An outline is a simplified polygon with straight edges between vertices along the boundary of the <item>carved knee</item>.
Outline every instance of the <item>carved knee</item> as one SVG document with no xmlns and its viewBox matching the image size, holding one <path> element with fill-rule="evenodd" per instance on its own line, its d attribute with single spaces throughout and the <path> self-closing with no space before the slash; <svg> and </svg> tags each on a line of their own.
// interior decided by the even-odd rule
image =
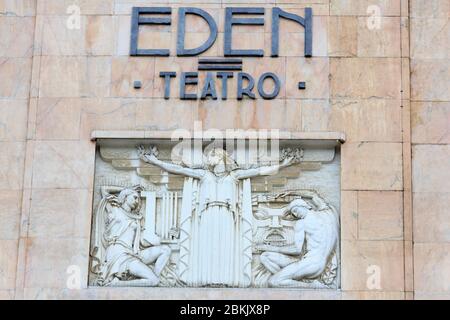
<svg viewBox="0 0 450 320">
<path fill-rule="evenodd" d="M 158 278 L 149 280 L 150 282 L 150 286 L 157 286 L 160 282 L 159 276 Z"/>
<path fill-rule="evenodd" d="M 279 287 L 280 285 L 280 281 L 279 277 L 278 277 L 274 275 L 275 276 L 270 277 L 268 281 L 269 288 L 270 287 Z"/>
<path fill-rule="evenodd" d="M 172 250 L 171 249 L 169 246 L 165 245 L 164 244 L 161 248 L 162 251 L 164 255 L 170 255 Z"/>
<path fill-rule="evenodd" d="M 263 252 L 260 257 L 260 261 L 263 263 L 270 260 L 269 257 L 270 254 L 267 252 Z"/>
</svg>

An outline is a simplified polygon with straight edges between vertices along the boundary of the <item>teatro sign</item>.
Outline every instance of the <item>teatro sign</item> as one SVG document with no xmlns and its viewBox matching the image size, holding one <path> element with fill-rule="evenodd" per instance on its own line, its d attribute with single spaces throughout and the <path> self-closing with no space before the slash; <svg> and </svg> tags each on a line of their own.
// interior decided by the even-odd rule
<svg viewBox="0 0 450 320">
<path fill-rule="evenodd" d="M 180 77 L 180 99 L 185 100 L 209 99 L 218 100 L 216 81 L 221 81 L 222 87 L 220 96 L 222 100 L 228 100 L 228 80 L 237 78 L 237 99 L 241 100 L 245 97 L 256 100 L 255 86 L 260 97 L 267 100 L 276 99 L 281 89 L 281 81 L 276 73 L 266 72 L 256 79 L 250 74 L 243 72 L 243 64 L 242 57 L 263 57 L 265 53 L 263 49 L 244 50 L 232 47 L 233 26 L 242 25 L 264 26 L 266 22 L 266 8 L 250 7 L 227 7 L 225 11 L 224 40 L 224 58 L 203 58 L 199 59 L 198 70 L 179 74 L 170 70 L 161 72 L 160 77 L 164 79 L 165 85 L 164 99 L 171 99 L 170 84 L 173 78 Z M 180 7 L 178 11 L 178 18 L 176 56 L 181 57 L 190 57 L 199 56 L 213 46 L 218 36 L 218 28 L 217 23 L 209 13 L 201 9 L 192 7 Z M 168 7 L 134 7 L 132 12 L 130 56 L 148 56 L 169 57 L 172 53 L 166 48 L 151 49 L 139 48 L 139 30 L 141 25 L 172 25 L 172 9 Z M 275 6 L 271 11 L 271 57 L 276 59 L 279 55 L 280 20 L 285 19 L 297 22 L 305 31 L 304 57 L 312 57 L 312 43 L 313 39 L 312 32 L 313 24 L 311 8 L 306 8 L 304 17 L 285 11 Z M 195 48 L 187 49 L 185 45 L 186 15 L 195 15 L 205 20 L 209 28 L 209 37 L 203 44 Z M 199 85 L 199 72 L 207 72 L 204 83 L 200 84 L 201 90 L 200 96 L 186 92 L 186 87 Z M 273 81 L 272 89 L 267 91 L 264 86 L 266 81 Z M 305 89 L 305 82 L 299 82 L 299 89 Z M 134 88 L 139 89 L 141 84 L 137 81 Z"/>
</svg>

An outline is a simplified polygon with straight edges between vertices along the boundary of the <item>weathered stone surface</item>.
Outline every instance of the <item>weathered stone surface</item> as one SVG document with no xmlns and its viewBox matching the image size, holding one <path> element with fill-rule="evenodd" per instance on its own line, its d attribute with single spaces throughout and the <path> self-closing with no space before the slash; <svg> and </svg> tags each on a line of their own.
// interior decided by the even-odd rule
<svg viewBox="0 0 450 320">
<path fill-rule="evenodd" d="M 401 190 L 403 185 L 402 172 L 402 145 L 399 143 L 346 143 L 342 149 L 342 188 L 345 190 Z"/>
<path fill-rule="evenodd" d="M 14 289 L 15 287 L 16 266 L 17 260 L 17 252 L 18 240 L 0 240 L 0 290 L 10 289 Z"/>
<path fill-rule="evenodd" d="M 67 283 L 69 274 L 67 270 L 78 270 L 81 277 L 81 286 L 86 287 L 87 280 L 88 262 L 89 242 L 87 239 L 75 238 L 55 239 L 49 238 L 28 238 L 26 243 L 27 245 L 27 254 L 25 280 L 25 288 L 67 288 Z"/>
<path fill-rule="evenodd" d="M 2 16 L 0 15 L 0 57 L 30 57 L 33 51 L 34 19 L 33 17 L 16 17 Z M 1 13 L 1 6 L 0 11 Z"/>
<path fill-rule="evenodd" d="M 188 290 L 181 288 L 139 288 L 139 291 L 134 288 L 114 288 L 113 290 L 102 288 L 89 288 L 89 290 L 49 289 L 35 288 L 25 288 L 25 299 L 87 299 L 92 300 L 96 299 L 117 300 L 157 300 L 163 296 L 167 300 L 186 300 L 190 299 L 213 300 L 248 300 L 249 295 L 256 300 L 284 300 L 288 299 L 297 300 L 337 300 L 341 299 L 342 294 L 334 290 L 324 290 L 320 291 L 304 290 L 306 291 L 281 289 L 273 290 L 269 295 L 268 290 L 253 289 L 239 290 L 229 290 L 205 288 L 198 289 L 192 288 Z"/>
<path fill-rule="evenodd" d="M 344 240 L 354 240 L 358 239 L 358 221 L 359 217 L 358 210 L 358 192 L 354 191 L 342 191 L 341 194 L 341 238 Z"/>
<path fill-rule="evenodd" d="M 115 97 L 153 97 L 153 90 L 155 79 L 155 63 L 154 58 L 141 58 L 119 57 L 117 58 L 113 58 L 112 64 L 111 89 L 111 95 Z M 134 81 L 142 81 L 142 88 L 139 90 L 134 89 Z"/>
<path fill-rule="evenodd" d="M 174 99 L 168 101 L 163 99 L 154 99 L 151 104 L 145 100 L 132 100 L 128 103 L 136 105 L 136 119 L 135 128 L 138 130 L 172 130 L 181 128 L 185 129 L 192 128 L 197 117 L 197 111 L 198 101 L 178 101 Z"/>
<path fill-rule="evenodd" d="M 28 101 L 25 99 L 0 99 L 0 141 L 24 141 L 26 137 L 27 126 L 27 117 Z"/>
<path fill-rule="evenodd" d="M 36 14 L 36 0 L 0 0 L 0 15 L 13 16 L 21 16 L 19 17 L 28 16 L 32 16 Z"/>
<path fill-rule="evenodd" d="M 0 189 L 15 190 L 20 190 L 23 185 L 24 163 L 25 153 L 24 155 L 25 147 L 25 142 L 0 142 L 0 147 L 2 151 L 0 154 Z"/>
<path fill-rule="evenodd" d="M 450 290 L 450 243 L 434 242 L 432 243 L 415 243 L 414 248 L 414 275 L 415 291 L 422 292 L 449 294 Z"/>
<path fill-rule="evenodd" d="M 401 102 L 397 100 L 371 99 L 370 100 L 334 99 L 331 105 L 328 126 L 322 130 L 346 132 L 347 141 L 351 142 L 356 141 L 402 142 L 402 113 Z M 326 113 L 319 114 L 321 119 L 327 119 Z"/>
<path fill-rule="evenodd" d="M 360 191 L 358 194 L 358 238 L 364 240 L 402 240 L 403 236 L 403 196 L 402 192 L 390 192 L 386 191 L 376 192 L 368 192 Z"/>
<path fill-rule="evenodd" d="M 429 18 L 434 17 L 434 18 L 441 17 L 443 18 L 448 17 L 448 13 L 450 9 L 450 3 L 446 0 L 429 0 L 425 1 L 421 0 L 410 0 L 410 11 L 411 17 Z"/>
<path fill-rule="evenodd" d="M 414 59 L 450 59 L 450 21 L 448 17 L 446 18 L 432 19 L 426 18 L 428 19 L 411 19 L 411 58 Z"/>
<path fill-rule="evenodd" d="M 53 15 L 63 15 L 67 14 L 68 8 L 73 5 L 78 7 L 82 15 L 89 15 L 112 14 L 113 12 L 114 0 L 42 0 L 38 1 L 37 12 L 38 14 Z M 70 13 L 74 13 L 72 9 Z"/>
<path fill-rule="evenodd" d="M 330 67 L 329 58 L 296 58 L 288 57 L 286 64 L 286 77 L 287 81 L 286 88 L 286 92 L 287 98 L 319 99 L 325 99 L 329 98 L 330 92 L 330 85 L 328 80 Z M 306 90 L 298 90 L 298 84 L 301 81 L 306 82 Z"/>
<path fill-rule="evenodd" d="M 73 57 L 43 56 L 41 61 L 40 70 L 39 93 L 39 97 L 68 97 L 77 98 L 81 96 L 83 82 L 85 79 L 85 73 L 87 65 L 87 58 L 78 56 Z"/>
<path fill-rule="evenodd" d="M 364 16 L 373 11 L 367 11 L 371 5 L 376 6 L 379 8 L 381 16 L 400 16 L 400 1 L 396 0 L 377 0 L 373 1 L 369 0 L 350 0 L 346 1 L 338 0 L 330 0 L 330 11 L 331 15 L 351 15 Z"/>
<path fill-rule="evenodd" d="M 32 58 L 5 58 L 0 56 L 0 73 L 3 79 L 8 79 L 8 81 L 0 81 L 0 98 L 8 98 L 23 99 L 28 98 L 29 94 L 31 74 L 31 68 Z"/>
<path fill-rule="evenodd" d="M 356 241 L 342 240 L 342 289 L 345 291 L 367 291 L 371 289 L 379 291 L 402 291 L 404 287 L 403 246 L 403 241 Z M 377 288 L 368 287 L 368 283 L 373 284 L 368 277 L 374 274 L 375 268 L 379 273 L 380 286 Z"/>
<path fill-rule="evenodd" d="M 0 290 L 0 300 L 14 300 L 15 290 Z"/>
<path fill-rule="evenodd" d="M 360 17 L 358 20 L 358 57 L 400 57 L 401 53 L 400 51 L 401 47 L 399 46 L 400 40 L 400 30 L 401 26 L 399 17 L 384 17 L 380 18 L 379 27 L 373 28 L 368 22 L 366 17 Z"/>
<path fill-rule="evenodd" d="M 80 135 L 80 117 L 82 100 L 78 99 L 54 98 L 43 98 L 38 100 L 38 105 L 36 117 L 36 139 L 43 140 L 78 140 Z"/>
<path fill-rule="evenodd" d="M 413 172 L 412 176 L 413 180 L 413 192 L 437 192 L 450 190 L 450 161 L 449 163 L 450 155 L 450 145 L 417 145 L 413 147 L 413 160 L 412 164 Z"/>
<path fill-rule="evenodd" d="M 0 225 L 0 240 L 11 240 L 18 239 L 19 231 L 19 225 L 21 209 L 22 199 L 22 190 L 1 190 L 0 195 L 0 221 L 2 222 Z"/>
<path fill-rule="evenodd" d="M 329 39 L 328 50 L 329 56 L 334 57 L 353 57 L 357 55 L 358 45 L 358 20 L 356 17 L 340 16 L 329 16 Z"/>
<path fill-rule="evenodd" d="M 401 291 L 395 292 L 389 292 L 367 291 L 344 291 L 342 294 L 342 299 L 345 300 L 405 300 L 405 293 Z"/>
<path fill-rule="evenodd" d="M 32 193 L 32 199 L 30 212 L 28 236 L 30 237 L 56 239 L 75 238 L 86 238 L 90 236 L 91 206 L 92 196 L 90 190 L 78 189 L 35 189 Z"/>
<path fill-rule="evenodd" d="M 357 98 L 396 99 L 401 99 L 401 64 L 398 59 L 388 58 L 332 58 L 330 64 L 331 82 L 330 80 L 331 94 L 332 98 Z M 385 77 L 388 73 L 391 77 Z"/>
<path fill-rule="evenodd" d="M 450 132 L 449 128 L 450 118 L 450 102 L 413 102 L 411 105 L 411 112 L 412 142 L 419 144 L 427 143 L 434 144 L 450 144 Z"/>
<path fill-rule="evenodd" d="M 112 55 L 114 48 L 114 39 L 113 16 L 88 16 L 86 24 L 87 24 L 86 31 L 85 42 L 86 53 L 89 55 Z"/>
<path fill-rule="evenodd" d="M 39 36 L 36 49 L 43 55 L 60 56 L 81 56 L 85 54 L 86 16 L 80 16 L 79 27 L 69 27 L 68 16 L 55 16 L 39 15 L 36 20 L 36 27 Z"/>
<path fill-rule="evenodd" d="M 448 83 L 450 83 L 450 60 L 422 59 L 413 59 L 411 62 L 411 83 L 412 87 L 411 94 L 411 99 L 418 101 L 450 101 L 450 90 L 448 90 Z"/>
<path fill-rule="evenodd" d="M 450 242 L 450 217 L 449 202 L 450 204 L 450 193 L 446 190 L 442 190 L 442 193 L 438 192 L 421 192 L 413 194 L 414 228 L 414 239 L 418 242 Z"/>
<path fill-rule="evenodd" d="M 33 167 L 33 188 L 69 188 L 92 189 L 93 180 L 93 173 L 95 157 L 94 155 L 95 145 L 88 141 L 77 142 L 67 141 L 40 141 L 35 144 Z"/>
<path fill-rule="evenodd" d="M 82 99 L 81 113 L 80 117 L 80 137 L 85 140 L 90 139 L 92 131 L 97 130 L 133 130 L 136 123 L 136 101 L 133 99 Z M 116 120 L 120 118 L 120 122 Z"/>
</svg>

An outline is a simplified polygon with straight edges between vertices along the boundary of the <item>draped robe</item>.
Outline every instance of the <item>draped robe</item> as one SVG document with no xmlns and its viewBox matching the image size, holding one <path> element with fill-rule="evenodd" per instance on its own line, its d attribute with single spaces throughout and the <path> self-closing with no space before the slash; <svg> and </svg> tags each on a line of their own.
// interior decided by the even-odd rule
<svg viewBox="0 0 450 320">
<path fill-rule="evenodd" d="M 228 174 L 218 177 L 208 170 L 202 179 L 186 178 L 184 182 L 181 221 L 179 277 L 189 286 L 208 286 L 249 287 L 251 279 L 251 254 L 252 233 L 251 224 L 252 210 L 250 178 L 242 181 L 236 179 L 234 175 Z"/>
</svg>

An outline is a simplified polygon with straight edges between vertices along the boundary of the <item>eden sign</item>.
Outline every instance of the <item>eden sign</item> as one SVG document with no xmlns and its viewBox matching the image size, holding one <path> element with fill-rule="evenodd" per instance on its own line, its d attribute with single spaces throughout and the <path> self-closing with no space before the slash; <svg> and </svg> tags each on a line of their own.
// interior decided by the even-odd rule
<svg viewBox="0 0 450 320">
<path fill-rule="evenodd" d="M 266 22 L 266 8 L 250 7 L 227 7 L 225 11 L 224 40 L 224 58 L 199 59 L 198 71 L 177 73 L 169 71 L 161 72 L 160 77 L 164 79 L 165 87 L 164 99 L 171 99 L 170 84 L 173 78 L 180 78 L 180 99 L 184 100 L 209 99 L 217 100 L 219 95 L 216 88 L 216 81 L 220 81 L 222 89 L 220 94 L 221 100 L 228 100 L 228 80 L 237 78 L 237 99 L 241 100 L 245 97 L 256 99 L 256 90 L 261 98 L 269 100 L 277 97 L 281 89 L 281 81 L 276 74 L 269 72 L 265 73 L 256 79 L 251 75 L 242 71 L 243 63 L 241 57 L 264 57 L 264 49 L 259 48 L 243 50 L 232 46 L 233 26 L 241 25 L 264 26 Z M 209 13 L 201 9 L 192 7 L 180 7 L 178 11 L 177 40 L 176 53 L 177 57 L 190 57 L 199 56 L 213 46 L 218 36 L 218 28 L 217 23 Z M 130 56 L 150 56 L 167 57 L 171 55 L 170 49 L 165 48 L 151 49 L 139 48 L 139 30 L 141 25 L 172 25 L 172 9 L 168 7 L 134 7 L 132 12 Z M 271 57 L 275 58 L 279 56 L 280 20 L 284 19 L 294 21 L 304 28 L 305 34 L 304 57 L 312 57 L 312 8 L 306 8 L 304 17 L 285 11 L 275 6 L 271 11 Z M 195 48 L 185 48 L 186 15 L 193 15 L 201 18 L 207 23 L 209 30 L 209 37 L 203 44 Z M 201 86 L 201 95 L 187 93 L 187 86 L 199 86 L 199 71 L 207 72 L 204 82 Z M 272 88 L 268 90 L 265 85 L 265 81 L 272 81 Z M 305 89 L 305 82 L 299 82 L 299 89 Z M 139 88 L 141 83 L 137 82 L 135 88 Z"/>
</svg>

